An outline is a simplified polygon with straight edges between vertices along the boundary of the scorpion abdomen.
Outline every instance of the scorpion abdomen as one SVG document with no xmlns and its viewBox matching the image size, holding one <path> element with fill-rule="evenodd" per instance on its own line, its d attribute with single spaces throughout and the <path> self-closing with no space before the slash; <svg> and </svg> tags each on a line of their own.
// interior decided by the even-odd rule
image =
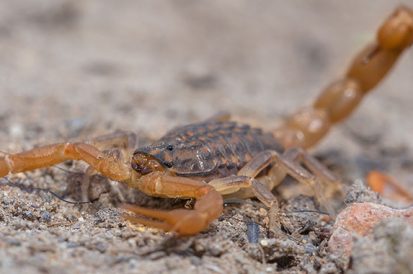
<svg viewBox="0 0 413 274">
<path fill-rule="evenodd" d="M 192 124 L 176 128 L 170 131 L 158 141 L 149 146 L 138 149 L 135 153 L 143 153 L 151 155 L 157 159 L 172 171 L 181 176 L 202 177 L 206 177 L 210 178 L 227 176 L 234 174 L 258 153 L 264 150 L 275 150 L 280 152 L 284 149 L 271 134 L 260 129 L 233 122 L 206 121 L 200 123 Z"/>
</svg>

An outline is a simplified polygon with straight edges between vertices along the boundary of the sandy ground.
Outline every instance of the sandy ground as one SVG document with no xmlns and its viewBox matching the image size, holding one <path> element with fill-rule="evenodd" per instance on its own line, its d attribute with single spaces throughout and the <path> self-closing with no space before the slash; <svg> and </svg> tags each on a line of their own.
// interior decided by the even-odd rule
<svg viewBox="0 0 413 274">
<path fill-rule="evenodd" d="M 185 0 L 157 1 L 45 0 L 41 1 L 2 0 L 0 6 L 0 150 L 7 152 L 15 152 L 41 144 L 100 135 L 120 129 L 137 132 L 141 144 L 160 136 L 173 126 L 201 120 L 223 110 L 231 112 L 241 119 L 266 128 L 273 128 L 282 116 L 311 101 L 324 86 L 343 72 L 351 57 L 374 36 L 375 30 L 399 2 L 386 0 L 370 1 L 247 1 L 226 0 L 194 1 Z M 0 273 L 167 273 L 251 273 L 279 271 L 335 272 L 344 270 L 339 263 L 325 253 L 325 244 L 331 223 L 309 213 L 299 217 L 285 216 L 284 224 L 291 229 L 287 239 L 278 240 L 266 230 L 267 213 L 261 204 L 229 205 L 223 216 L 206 232 L 191 238 L 178 238 L 149 229 L 132 229 L 120 216 L 120 211 L 113 206 L 113 188 L 92 204 L 76 206 L 58 200 L 49 193 L 31 188 L 47 188 L 61 194 L 70 183 L 77 185 L 83 166 L 70 163 L 54 168 L 10 177 L 0 185 Z M 413 144 L 410 140 L 413 129 L 412 87 L 413 55 L 409 50 L 393 72 L 350 119 L 332 132 L 315 150 L 348 184 L 363 176 L 371 168 L 386 170 L 405 183 L 413 183 Z M 247 223 L 252 220 L 259 224 L 261 245 L 249 243 L 246 232 Z M 284 208 L 316 207 L 310 198 L 300 197 L 285 201 Z M 357 258 L 349 271 L 368 270 L 369 263 Z M 163 201 L 137 196 L 132 197 L 141 204 L 155 203 L 162 207 Z M 397 254 L 389 257 L 388 269 L 411 253 L 407 249 L 400 260 Z M 390 231 L 402 223 L 383 225 Z M 303 227 L 311 221 L 311 225 L 303 232 Z M 360 253 L 365 248 L 360 241 Z"/>
</svg>

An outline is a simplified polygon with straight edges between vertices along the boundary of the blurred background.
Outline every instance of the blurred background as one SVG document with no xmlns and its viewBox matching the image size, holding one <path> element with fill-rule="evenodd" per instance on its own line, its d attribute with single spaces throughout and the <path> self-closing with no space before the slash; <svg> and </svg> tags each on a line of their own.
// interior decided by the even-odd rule
<svg viewBox="0 0 413 274">
<path fill-rule="evenodd" d="M 320 0 L 291 1 L 243 0 L 120 0 L 0 0 L 0 151 L 15 152 L 37 145 L 110 133 L 118 129 L 134 131 L 140 138 L 141 143 L 160 136 L 172 127 L 202 120 L 221 111 L 233 113 L 237 119 L 268 129 L 274 128 L 282 117 L 311 102 L 324 87 L 343 73 L 354 55 L 374 38 L 377 29 L 401 2 L 390 0 L 352 0 L 342 1 Z M 247 205 L 229 207 L 221 221 L 214 224 L 211 231 L 172 243 L 175 251 L 163 253 L 162 247 L 172 237 L 142 228 L 133 230 L 122 221 L 119 211 L 108 202 L 111 192 L 91 205 L 77 206 L 60 201 L 45 193 L 29 191 L 33 187 L 49 188 L 60 193 L 84 182 L 72 174 L 85 170 L 68 163 L 59 167 L 13 176 L 12 180 L 18 187 L 2 186 L 0 198 L 0 273 L 136 273 L 137 269 L 143 273 L 262 273 L 283 269 L 291 273 L 296 262 L 298 271 L 312 272 L 313 265 L 326 263 L 309 240 L 301 241 L 300 255 L 295 257 L 271 247 L 269 254 L 275 254 L 270 265 L 263 264 L 262 248 L 252 252 L 246 238 L 244 217 L 265 218 L 267 211 Z M 330 169 L 348 184 L 373 169 L 385 170 L 406 185 L 413 182 L 412 134 L 413 130 L 413 49 L 405 53 L 393 72 L 363 103 L 350 119 L 330 133 L 316 149 L 316 153 Z M 356 259 L 370 258 L 364 254 L 380 254 L 372 265 L 383 272 L 383 245 L 379 245 L 376 253 L 368 249 L 362 249 L 363 256 L 354 255 Z M 411 253 L 396 252 L 405 259 L 390 259 L 401 266 L 408 265 Z M 409 243 L 412 237 L 398 238 L 389 232 L 389 242 Z M 356 189 L 352 196 L 363 198 L 364 192 Z M 389 254 L 402 250 L 389 244 Z M 327 268 L 328 273 L 338 272 L 337 267 Z M 288 222 L 297 224 L 294 214 Z"/>
<path fill-rule="evenodd" d="M 353 55 L 373 38 L 378 27 L 400 2 L 387 0 L 371 1 L 343 1 L 313 0 L 306 1 L 222 0 L 195 1 L 185 0 L 158 1 L 146 0 L 103 1 L 99 0 L 44 0 L 40 1 L 2 0 L 0 6 L 0 140 L 2 149 L 13 149 L 13 144 L 33 144 L 111 132 L 116 129 L 131 130 L 150 137 L 158 137 L 173 126 L 201 120 L 224 109 L 244 119 L 255 120 L 259 126 L 273 128 L 281 117 L 312 101 L 322 88 L 345 71 Z M 413 130 L 411 93 L 413 86 L 413 51 L 406 53 L 392 74 L 368 99 L 346 125 L 336 130 L 323 142 L 322 147 L 347 146 L 356 150 L 347 131 L 355 132 L 369 138 L 385 131 L 381 139 L 390 144 L 397 142 L 413 146 L 409 139 Z"/>
</svg>

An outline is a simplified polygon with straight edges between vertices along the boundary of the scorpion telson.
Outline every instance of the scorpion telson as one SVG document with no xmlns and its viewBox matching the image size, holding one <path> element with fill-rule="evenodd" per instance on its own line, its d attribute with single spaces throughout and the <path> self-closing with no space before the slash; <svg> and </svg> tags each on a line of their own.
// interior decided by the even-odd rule
<svg viewBox="0 0 413 274">
<path fill-rule="evenodd" d="M 357 55 L 344 75 L 324 89 L 311 106 L 302 109 L 287 118 L 281 126 L 270 132 L 229 121 L 227 116 L 218 116 L 203 122 L 173 129 L 158 141 L 147 147 L 138 148 L 130 157 L 133 135 L 119 133 L 102 137 L 83 143 L 61 143 L 36 148 L 21 153 L 7 154 L 0 159 L 0 176 L 51 166 L 67 160 L 81 160 L 90 165 L 87 174 L 98 172 L 110 179 L 125 183 L 151 196 L 179 198 L 192 198 L 196 200 L 193 209 L 156 210 L 127 204 L 122 207 L 130 213 L 125 215 L 130 222 L 149 226 L 186 235 L 195 234 L 207 228 L 209 224 L 220 216 L 223 210 L 223 197 L 243 198 L 256 197 L 265 205 L 274 209 L 278 208 L 277 200 L 271 192 L 288 174 L 299 182 L 312 186 L 318 199 L 323 202 L 320 184 L 333 186 L 338 184 L 337 179 L 322 165 L 303 149 L 314 145 L 323 138 L 333 125 L 347 118 L 359 104 L 366 94 L 382 80 L 392 68 L 400 56 L 413 42 L 413 12 L 410 8 L 401 6 L 384 22 L 377 32 L 377 38 Z"/>
</svg>

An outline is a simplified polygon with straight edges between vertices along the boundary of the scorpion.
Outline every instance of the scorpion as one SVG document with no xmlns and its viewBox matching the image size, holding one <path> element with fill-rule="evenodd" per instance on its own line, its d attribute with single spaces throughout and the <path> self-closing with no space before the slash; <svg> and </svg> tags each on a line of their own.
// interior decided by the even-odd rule
<svg viewBox="0 0 413 274">
<path fill-rule="evenodd" d="M 413 44 L 413 10 L 405 6 L 400 6 L 386 19 L 377 32 L 375 41 L 365 47 L 354 59 L 342 78 L 334 82 L 325 88 L 311 106 L 303 108 L 287 117 L 275 130 L 267 132 L 257 128 L 231 121 L 227 115 L 217 115 L 205 121 L 173 129 L 153 144 L 136 149 L 131 156 L 126 155 L 133 144 L 133 135 L 126 133 L 118 133 L 105 136 L 86 142 L 72 142 L 52 144 L 13 154 L 5 154 L 0 160 L 0 178 L 12 174 L 51 166 L 67 160 L 81 160 L 90 165 L 85 174 L 99 173 L 112 180 L 121 182 L 150 196 L 175 198 L 196 199 L 193 208 L 166 210 L 151 209 L 129 204 L 121 205 L 129 213 L 124 215 L 129 222 L 178 233 L 182 235 L 193 235 L 206 229 L 223 211 L 224 197 L 250 198 L 255 197 L 267 207 L 278 207 L 278 202 L 272 191 L 288 175 L 299 182 L 312 185 L 319 192 L 319 183 L 337 183 L 335 176 L 315 158 L 307 153 L 306 149 L 318 143 L 328 132 L 332 126 L 348 117 L 359 104 L 366 94 L 376 86 L 385 77 L 404 51 Z M 109 153 L 105 148 L 112 148 Z"/>
</svg>

